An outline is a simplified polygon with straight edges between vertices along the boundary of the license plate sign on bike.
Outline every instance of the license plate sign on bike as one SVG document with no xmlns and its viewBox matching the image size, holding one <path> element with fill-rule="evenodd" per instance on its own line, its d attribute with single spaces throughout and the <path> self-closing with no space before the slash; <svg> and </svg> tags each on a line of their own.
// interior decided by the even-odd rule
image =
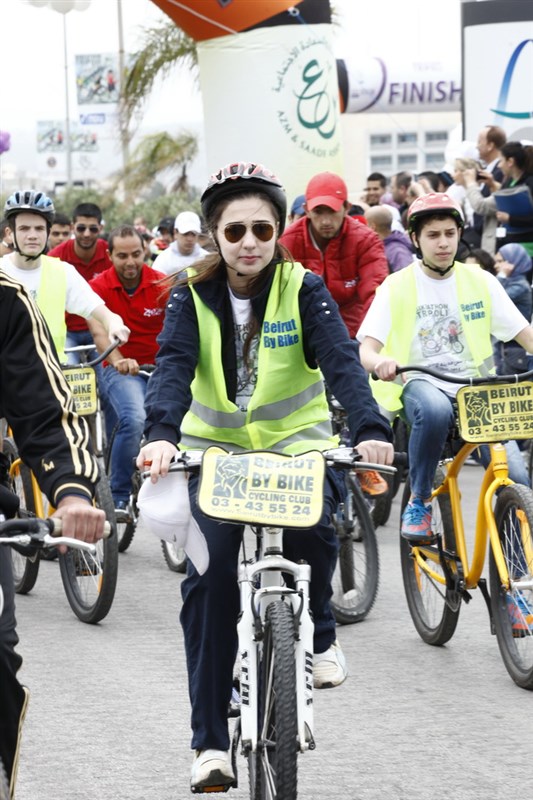
<svg viewBox="0 0 533 800">
<path fill-rule="evenodd" d="M 325 462 L 320 451 L 312 451 L 296 456 L 290 456 L 264 451 L 230 453 L 218 447 L 210 447 L 204 452 L 198 498 L 199 507 L 206 515 L 217 519 L 238 521 L 246 524 L 296 528 L 308 528 L 317 524 L 322 515 Z"/>
<path fill-rule="evenodd" d="M 465 441 L 473 443 L 499 441 L 506 438 L 513 439 L 533 438 L 533 382 L 512 383 L 471 386 L 460 388 L 457 395 L 460 435 Z"/>
<path fill-rule="evenodd" d="M 89 415 L 97 412 L 97 400 L 96 377 L 93 367 L 63 367 L 64 374 L 73 395 L 77 412 L 81 415 Z"/>
</svg>

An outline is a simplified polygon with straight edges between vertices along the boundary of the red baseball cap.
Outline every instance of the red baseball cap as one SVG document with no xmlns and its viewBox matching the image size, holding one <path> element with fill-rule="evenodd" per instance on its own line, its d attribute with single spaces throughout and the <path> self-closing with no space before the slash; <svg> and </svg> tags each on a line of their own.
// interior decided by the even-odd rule
<svg viewBox="0 0 533 800">
<path fill-rule="evenodd" d="M 307 210 L 312 210 L 321 205 L 326 206 L 334 211 L 339 211 L 348 197 L 348 192 L 347 187 L 343 179 L 334 173 L 328 172 L 316 174 L 310 181 L 307 186 L 305 196 Z"/>
</svg>

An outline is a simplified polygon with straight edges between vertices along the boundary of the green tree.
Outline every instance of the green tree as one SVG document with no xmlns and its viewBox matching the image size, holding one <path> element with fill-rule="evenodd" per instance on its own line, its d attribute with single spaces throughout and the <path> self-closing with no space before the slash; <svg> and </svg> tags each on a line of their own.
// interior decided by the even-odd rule
<svg viewBox="0 0 533 800">
<path fill-rule="evenodd" d="M 119 125 L 123 136 L 129 141 L 141 118 L 144 105 L 157 80 L 166 78 L 177 66 L 187 69 L 197 76 L 197 55 L 195 42 L 170 20 L 164 20 L 158 24 L 145 30 L 141 48 L 132 57 L 123 77 L 119 110 Z M 125 167 L 116 177 L 117 184 L 121 183 L 127 198 L 154 192 L 154 185 L 165 187 L 166 192 L 182 192 L 188 190 L 187 167 L 198 151 L 197 139 L 193 134 L 183 131 L 174 136 L 165 132 L 144 137 L 138 144 Z"/>
<path fill-rule="evenodd" d="M 189 188 L 187 176 L 187 166 L 198 153 L 198 145 L 196 137 L 192 133 L 183 132 L 174 137 L 166 132 L 145 136 L 139 143 L 131 157 L 125 170 L 116 174 L 116 181 L 124 186 L 126 197 L 144 195 L 148 189 L 153 196 L 154 190 L 154 184 L 157 180 L 157 187 L 165 193 L 187 192 Z"/>
<path fill-rule="evenodd" d="M 145 29 L 141 48 L 132 55 L 130 64 L 126 69 L 122 84 L 119 112 L 121 125 L 131 130 L 134 123 L 139 121 L 143 106 L 157 79 L 165 79 L 177 66 L 188 70 L 198 79 L 196 43 L 170 20 L 165 20 L 155 26 Z"/>
</svg>

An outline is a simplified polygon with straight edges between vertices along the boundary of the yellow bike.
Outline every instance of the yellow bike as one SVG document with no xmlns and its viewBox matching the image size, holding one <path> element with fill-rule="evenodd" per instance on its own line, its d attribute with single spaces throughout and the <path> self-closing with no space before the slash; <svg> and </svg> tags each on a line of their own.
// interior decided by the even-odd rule
<svg viewBox="0 0 533 800">
<path fill-rule="evenodd" d="M 448 449 L 436 473 L 432 498 L 434 538 L 429 544 L 413 545 L 401 538 L 401 561 L 404 587 L 411 617 L 420 636 L 427 644 L 442 645 L 451 639 L 456 628 L 462 602 L 470 601 L 470 590 L 479 587 L 485 598 L 503 661 L 512 679 L 522 688 L 533 689 L 533 492 L 529 487 L 514 483 L 509 477 L 505 440 L 533 438 L 533 371 L 515 376 L 493 376 L 469 379 L 453 377 L 421 366 L 399 367 L 398 372 L 423 372 L 445 381 L 464 384 L 457 394 L 457 424 L 448 441 Z M 484 474 L 479 491 L 473 548 L 469 553 L 466 540 L 458 478 L 465 462 L 480 444 L 487 444 L 490 450 L 490 462 Z M 488 539 L 489 543 L 489 590 L 482 578 Z M 403 503 L 404 507 L 409 497 L 410 488 L 407 482 Z"/>
</svg>

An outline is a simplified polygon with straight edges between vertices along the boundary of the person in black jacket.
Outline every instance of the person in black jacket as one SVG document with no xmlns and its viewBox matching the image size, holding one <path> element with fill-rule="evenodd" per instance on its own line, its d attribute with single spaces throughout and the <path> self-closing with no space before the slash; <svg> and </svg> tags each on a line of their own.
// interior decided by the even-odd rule
<svg viewBox="0 0 533 800">
<path fill-rule="evenodd" d="M 177 276 L 170 294 L 154 372 L 148 384 L 146 402 L 146 441 L 136 462 L 141 470 L 148 461 L 153 483 L 166 474 L 178 445 L 204 449 L 215 442 L 229 450 L 264 450 L 293 454 L 335 446 L 322 376 L 346 411 L 352 443 L 366 461 L 384 464 L 392 462 L 391 425 L 379 413 L 355 347 L 323 279 L 294 262 L 278 241 L 286 220 L 286 197 L 278 179 L 261 164 L 235 163 L 213 175 L 202 197 L 202 212 L 219 251 L 194 264 L 186 275 Z M 191 562 L 182 588 L 183 604 L 181 615 L 187 657 L 195 755 L 191 777 L 192 791 L 204 791 L 215 785 L 233 786 L 235 780 L 230 760 L 227 715 L 237 643 L 238 590 L 237 561 L 244 526 L 211 520 L 198 507 L 196 493 L 198 476 L 190 475 L 188 486 L 192 514 L 206 542 L 208 561 L 204 568 Z M 328 688 L 342 684 L 347 674 L 344 656 L 336 639 L 335 622 L 330 605 L 331 581 L 338 555 L 331 517 L 344 495 L 343 479 L 328 469 L 325 483 L 322 519 L 302 535 L 285 531 L 284 552 L 290 560 L 304 559 L 311 567 L 310 606 L 314 621 L 313 687 Z"/>
<path fill-rule="evenodd" d="M 0 270 L 0 417 L 5 417 L 11 427 L 22 458 L 35 474 L 40 486 L 56 509 L 54 516 L 63 519 L 64 535 L 95 543 L 103 534 L 105 517 L 104 512 L 93 507 L 92 501 L 97 474 L 96 462 L 88 447 L 88 432 L 84 421 L 76 414 L 70 392 L 62 373 L 43 318 L 24 288 Z M 0 619 L 0 753 L 13 794 L 17 768 L 20 733 L 27 705 L 28 690 L 19 683 L 16 675 L 23 661 L 14 649 L 18 643 L 14 607 L 14 588 L 9 547 L 0 545 L 0 582 L 4 596 L 4 607 Z M 3 500 L 0 494 L 0 518 L 10 516 L 16 509 L 4 487 Z M 0 466 L 0 480 L 7 482 L 7 463 Z"/>
</svg>

